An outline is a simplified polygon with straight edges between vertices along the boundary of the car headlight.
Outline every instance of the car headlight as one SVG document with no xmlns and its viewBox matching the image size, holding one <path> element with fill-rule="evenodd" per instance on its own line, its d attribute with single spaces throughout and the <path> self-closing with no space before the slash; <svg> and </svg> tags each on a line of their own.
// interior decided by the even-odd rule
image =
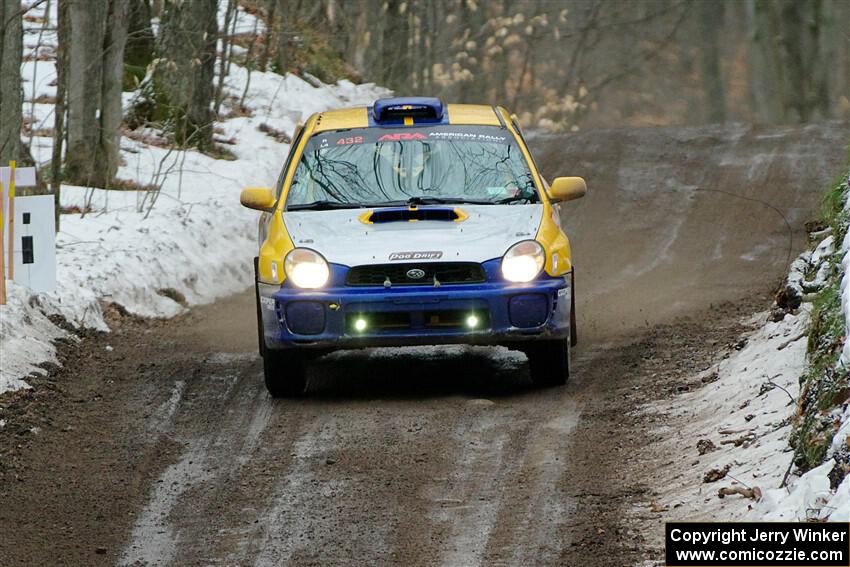
<svg viewBox="0 0 850 567">
<path fill-rule="evenodd" d="M 328 281 L 330 273 L 327 261 L 316 251 L 306 248 L 295 248 L 287 254 L 284 263 L 284 269 L 287 276 L 296 287 L 313 289 L 323 287 Z"/>
<path fill-rule="evenodd" d="M 542 269 L 545 263 L 545 252 L 541 244 L 533 240 L 526 240 L 518 243 L 509 248 L 502 259 L 501 267 L 503 276 L 509 281 L 519 283 L 528 282 L 536 278 Z"/>
</svg>

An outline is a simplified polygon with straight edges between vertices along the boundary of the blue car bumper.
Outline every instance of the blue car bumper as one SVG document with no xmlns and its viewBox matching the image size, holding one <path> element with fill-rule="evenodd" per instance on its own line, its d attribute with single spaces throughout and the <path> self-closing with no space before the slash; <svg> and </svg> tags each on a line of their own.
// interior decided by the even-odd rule
<svg viewBox="0 0 850 567">
<path fill-rule="evenodd" d="M 478 284 L 394 286 L 390 288 L 336 285 L 318 290 L 307 290 L 284 286 L 258 285 L 265 342 L 266 348 L 313 348 L 330 350 L 367 347 L 439 344 L 502 344 L 518 341 L 549 339 L 567 339 L 570 335 L 571 286 L 569 275 L 554 278 L 544 274 L 532 283 L 520 284 L 489 280 Z M 347 268 L 333 265 L 331 270 L 338 271 Z M 341 278 L 333 277 L 332 284 Z"/>
</svg>

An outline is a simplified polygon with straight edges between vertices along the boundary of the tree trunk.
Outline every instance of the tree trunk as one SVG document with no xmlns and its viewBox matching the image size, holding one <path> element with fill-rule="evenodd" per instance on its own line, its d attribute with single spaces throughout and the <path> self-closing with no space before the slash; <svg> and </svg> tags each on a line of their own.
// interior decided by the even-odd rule
<svg viewBox="0 0 850 567">
<path fill-rule="evenodd" d="M 68 45 L 70 41 L 69 15 L 67 2 L 58 1 L 58 38 L 56 68 L 57 72 L 57 79 L 56 102 L 54 110 L 54 124 L 50 187 L 54 197 L 55 219 L 55 226 L 57 233 L 60 228 L 60 213 L 63 145 L 65 138 L 66 102 L 68 62 Z"/>
<path fill-rule="evenodd" d="M 831 17 L 830 33 L 824 37 L 824 41 L 831 46 L 837 65 L 832 69 L 834 73 L 833 78 L 831 100 L 838 102 L 836 110 L 843 111 L 838 117 L 845 120 L 850 119 L 850 38 L 848 38 L 846 30 L 850 27 L 850 4 L 844 0 L 833 0 L 830 5 Z"/>
<path fill-rule="evenodd" d="M 382 69 L 384 80 L 390 88 L 409 94 L 410 84 L 410 59 L 408 42 L 410 35 L 408 14 L 406 13 L 409 6 L 408 2 L 402 2 L 397 0 L 387 2 L 388 8 L 386 14 L 387 21 L 383 36 L 382 55 Z"/>
<path fill-rule="evenodd" d="M 65 163 L 65 178 L 72 183 L 89 186 L 108 187 L 114 177 L 118 167 L 122 105 L 123 60 L 129 15 L 129 0 L 69 0 L 67 7 L 69 16 L 70 37 L 66 83 L 68 99 L 68 144 Z"/>
<path fill-rule="evenodd" d="M 65 162 L 65 178 L 68 182 L 81 185 L 93 185 L 96 181 L 94 173 L 94 158 L 100 139 L 98 115 L 102 90 L 102 53 L 105 30 L 107 6 L 106 0 L 68 0 L 68 9 L 70 28 L 69 61 L 67 79 L 68 109 L 68 143 Z"/>
<path fill-rule="evenodd" d="M 361 77 L 368 77 L 368 70 L 366 64 L 366 58 L 370 45 L 371 35 L 369 17 L 369 8 L 370 4 L 369 0 L 359 0 L 357 3 L 357 14 L 353 15 L 353 20 L 352 32 L 349 36 L 349 42 L 348 55 L 351 63 Z"/>
<path fill-rule="evenodd" d="M 157 103 L 164 111 L 178 143 L 197 146 L 202 149 L 209 149 L 212 145 L 213 116 L 211 107 L 214 91 L 214 69 L 216 53 L 217 25 L 216 0 L 194 0 L 190 2 L 178 0 L 167 0 L 163 9 L 158 47 L 159 60 L 155 72 L 156 87 L 160 98 Z"/>
<path fill-rule="evenodd" d="M 781 48 L 781 55 L 784 66 L 783 76 L 785 84 L 784 91 L 786 95 L 783 100 L 784 118 L 799 122 L 809 121 L 809 107 L 807 87 L 807 72 L 803 50 L 803 32 L 801 24 L 803 20 L 803 7 L 794 0 L 783 0 L 780 6 L 780 32 L 779 41 Z"/>
<path fill-rule="evenodd" d="M 264 72 L 267 71 L 268 63 L 271 50 L 271 46 L 275 43 L 276 39 L 277 21 L 276 11 L 278 0 L 268 0 L 268 4 L 264 42 L 263 49 L 260 56 L 258 64 L 259 70 Z"/>
<path fill-rule="evenodd" d="M 706 103 L 706 117 L 708 122 L 721 123 L 726 121 L 726 110 L 725 91 L 720 64 L 720 53 L 718 37 L 723 28 L 724 2 L 699 2 L 699 33 L 700 51 L 699 56 L 701 76 Z"/>
<path fill-rule="evenodd" d="M 277 0 L 278 6 L 276 10 L 277 15 L 275 27 L 274 31 L 277 42 L 277 53 L 275 61 L 276 71 L 280 74 L 285 76 L 290 66 L 290 42 L 291 36 L 288 24 L 294 19 L 292 13 L 295 8 L 291 4 L 288 0 Z"/>
<path fill-rule="evenodd" d="M 222 51 L 219 60 L 219 66 L 218 81 L 215 93 L 215 101 L 213 114 L 217 117 L 219 112 L 224 93 L 223 89 L 229 63 L 229 53 L 228 48 L 233 38 L 229 38 L 231 21 L 236 18 L 237 6 L 236 0 L 228 0 L 225 15 L 223 32 L 221 38 Z"/>
<path fill-rule="evenodd" d="M 20 71 L 22 55 L 22 16 L 20 0 L 0 0 L 0 23 L 4 24 L 0 28 L 0 165 L 6 166 L 9 160 L 20 160 L 22 156 L 21 132 L 23 100 Z"/>
<path fill-rule="evenodd" d="M 124 61 L 127 71 L 125 78 L 125 90 L 134 90 L 138 84 L 144 79 L 148 65 L 153 61 L 155 45 L 155 38 L 151 23 L 151 9 L 149 0 L 130 0 L 127 38 L 124 53 Z"/>
<path fill-rule="evenodd" d="M 807 35 L 806 39 L 807 49 L 807 64 L 811 71 L 806 75 L 809 79 L 810 108 L 811 117 L 815 119 L 826 119 L 833 117 L 831 99 L 831 83 L 833 68 L 840 66 L 836 64 L 836 51 L 837 45 L 831 41 L 833 37 L 832 30 L 836 23 L 832 7 L 832 3 L 828 0 L 816 0 L 807 4 L 806 8 L 809 14 L 806 23 Z M 845 20 L 845 34 L 847 29 Z"/>
<path fill-rule="evenodd" d="M 747 4 L 747 21 L 749 33 L 749 47 L 748 52 L 750 96 L 753 116 L 756 122 L 769 124 L 783 122 L 785 118 L 783 103 L 785 99 L 780 50 L 777 40 L 779 32 L 773 3 L 762 0 L 749 0 Z"/>
<path fill-rule="evenodd" d="M 95 161 L 95 176 L 99 186 L 107 186 L 114 178 L 118 167 L 122 118 L 122 103 L 124 60 L 124 49 L 127 38 L 129 19 L 129 0 L 110 0 L 103 52 L 103 62 L 98 157 Z"/>
</svg>

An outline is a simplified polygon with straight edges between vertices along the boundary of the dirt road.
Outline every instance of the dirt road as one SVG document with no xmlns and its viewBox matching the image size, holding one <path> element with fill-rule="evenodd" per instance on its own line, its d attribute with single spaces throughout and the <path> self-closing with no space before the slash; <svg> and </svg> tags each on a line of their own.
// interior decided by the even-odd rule
<svg viewBox="0 0 850 567">
<path fill-rule="evenodd" d="M 64 368 L 33 382 L 34 390 L 0 399 L 0 557 L 0 565 L 623 565 L 659 557 L 644 544 L 645 530 L 663 528 L 631 508 L 648 490 L 640 450 L 653 442 L 653 425 L 634 416 L 639 404 L 665 397 L 675 382 L 704 367 L 741 332 L 740 316 L 768 306 L 769 292 L 785 271 L 791 224 L 791 251 L 803 246 L 803 223 L 813 218 L 822 187 L 845 166 L 846 123 L 758 133 L 736 128 L 605 131 L 536 140 L 544 172 L 585 175 L 592 193 L 585 200 L 565 206 L 563 218 L 576 248 L 581 343 L 574 354 L 574 376 L 564 389 L 530 390 L 524 356 L 504 349 L 462 348 L 383 350 L 334 354 L 314 364 L 306 400 L 272 401 L 262 387 L 250 293 L 216 303 L 169 322 L 138 321 L 114 312 L 112 335 L 90 336 L 68 350 Z"/>
</svg>

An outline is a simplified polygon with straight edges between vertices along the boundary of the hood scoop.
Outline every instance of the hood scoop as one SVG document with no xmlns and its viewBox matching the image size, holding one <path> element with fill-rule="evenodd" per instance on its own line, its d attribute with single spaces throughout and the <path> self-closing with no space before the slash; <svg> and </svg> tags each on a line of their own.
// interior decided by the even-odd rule
<svg viewBox="0 0 850 567">
<path fill-rule="evenodd" d="M 397 222 L 430 221 L 442 221 L 457 222 L 465 220 L 469 215 L 460 209 L 447 207 L 428 207 L 424 208 L 414 207 L 388 207 L 368 211 L 359 217 L 359 220 L 365 224 L 381 224 Z"/>
</svg>

